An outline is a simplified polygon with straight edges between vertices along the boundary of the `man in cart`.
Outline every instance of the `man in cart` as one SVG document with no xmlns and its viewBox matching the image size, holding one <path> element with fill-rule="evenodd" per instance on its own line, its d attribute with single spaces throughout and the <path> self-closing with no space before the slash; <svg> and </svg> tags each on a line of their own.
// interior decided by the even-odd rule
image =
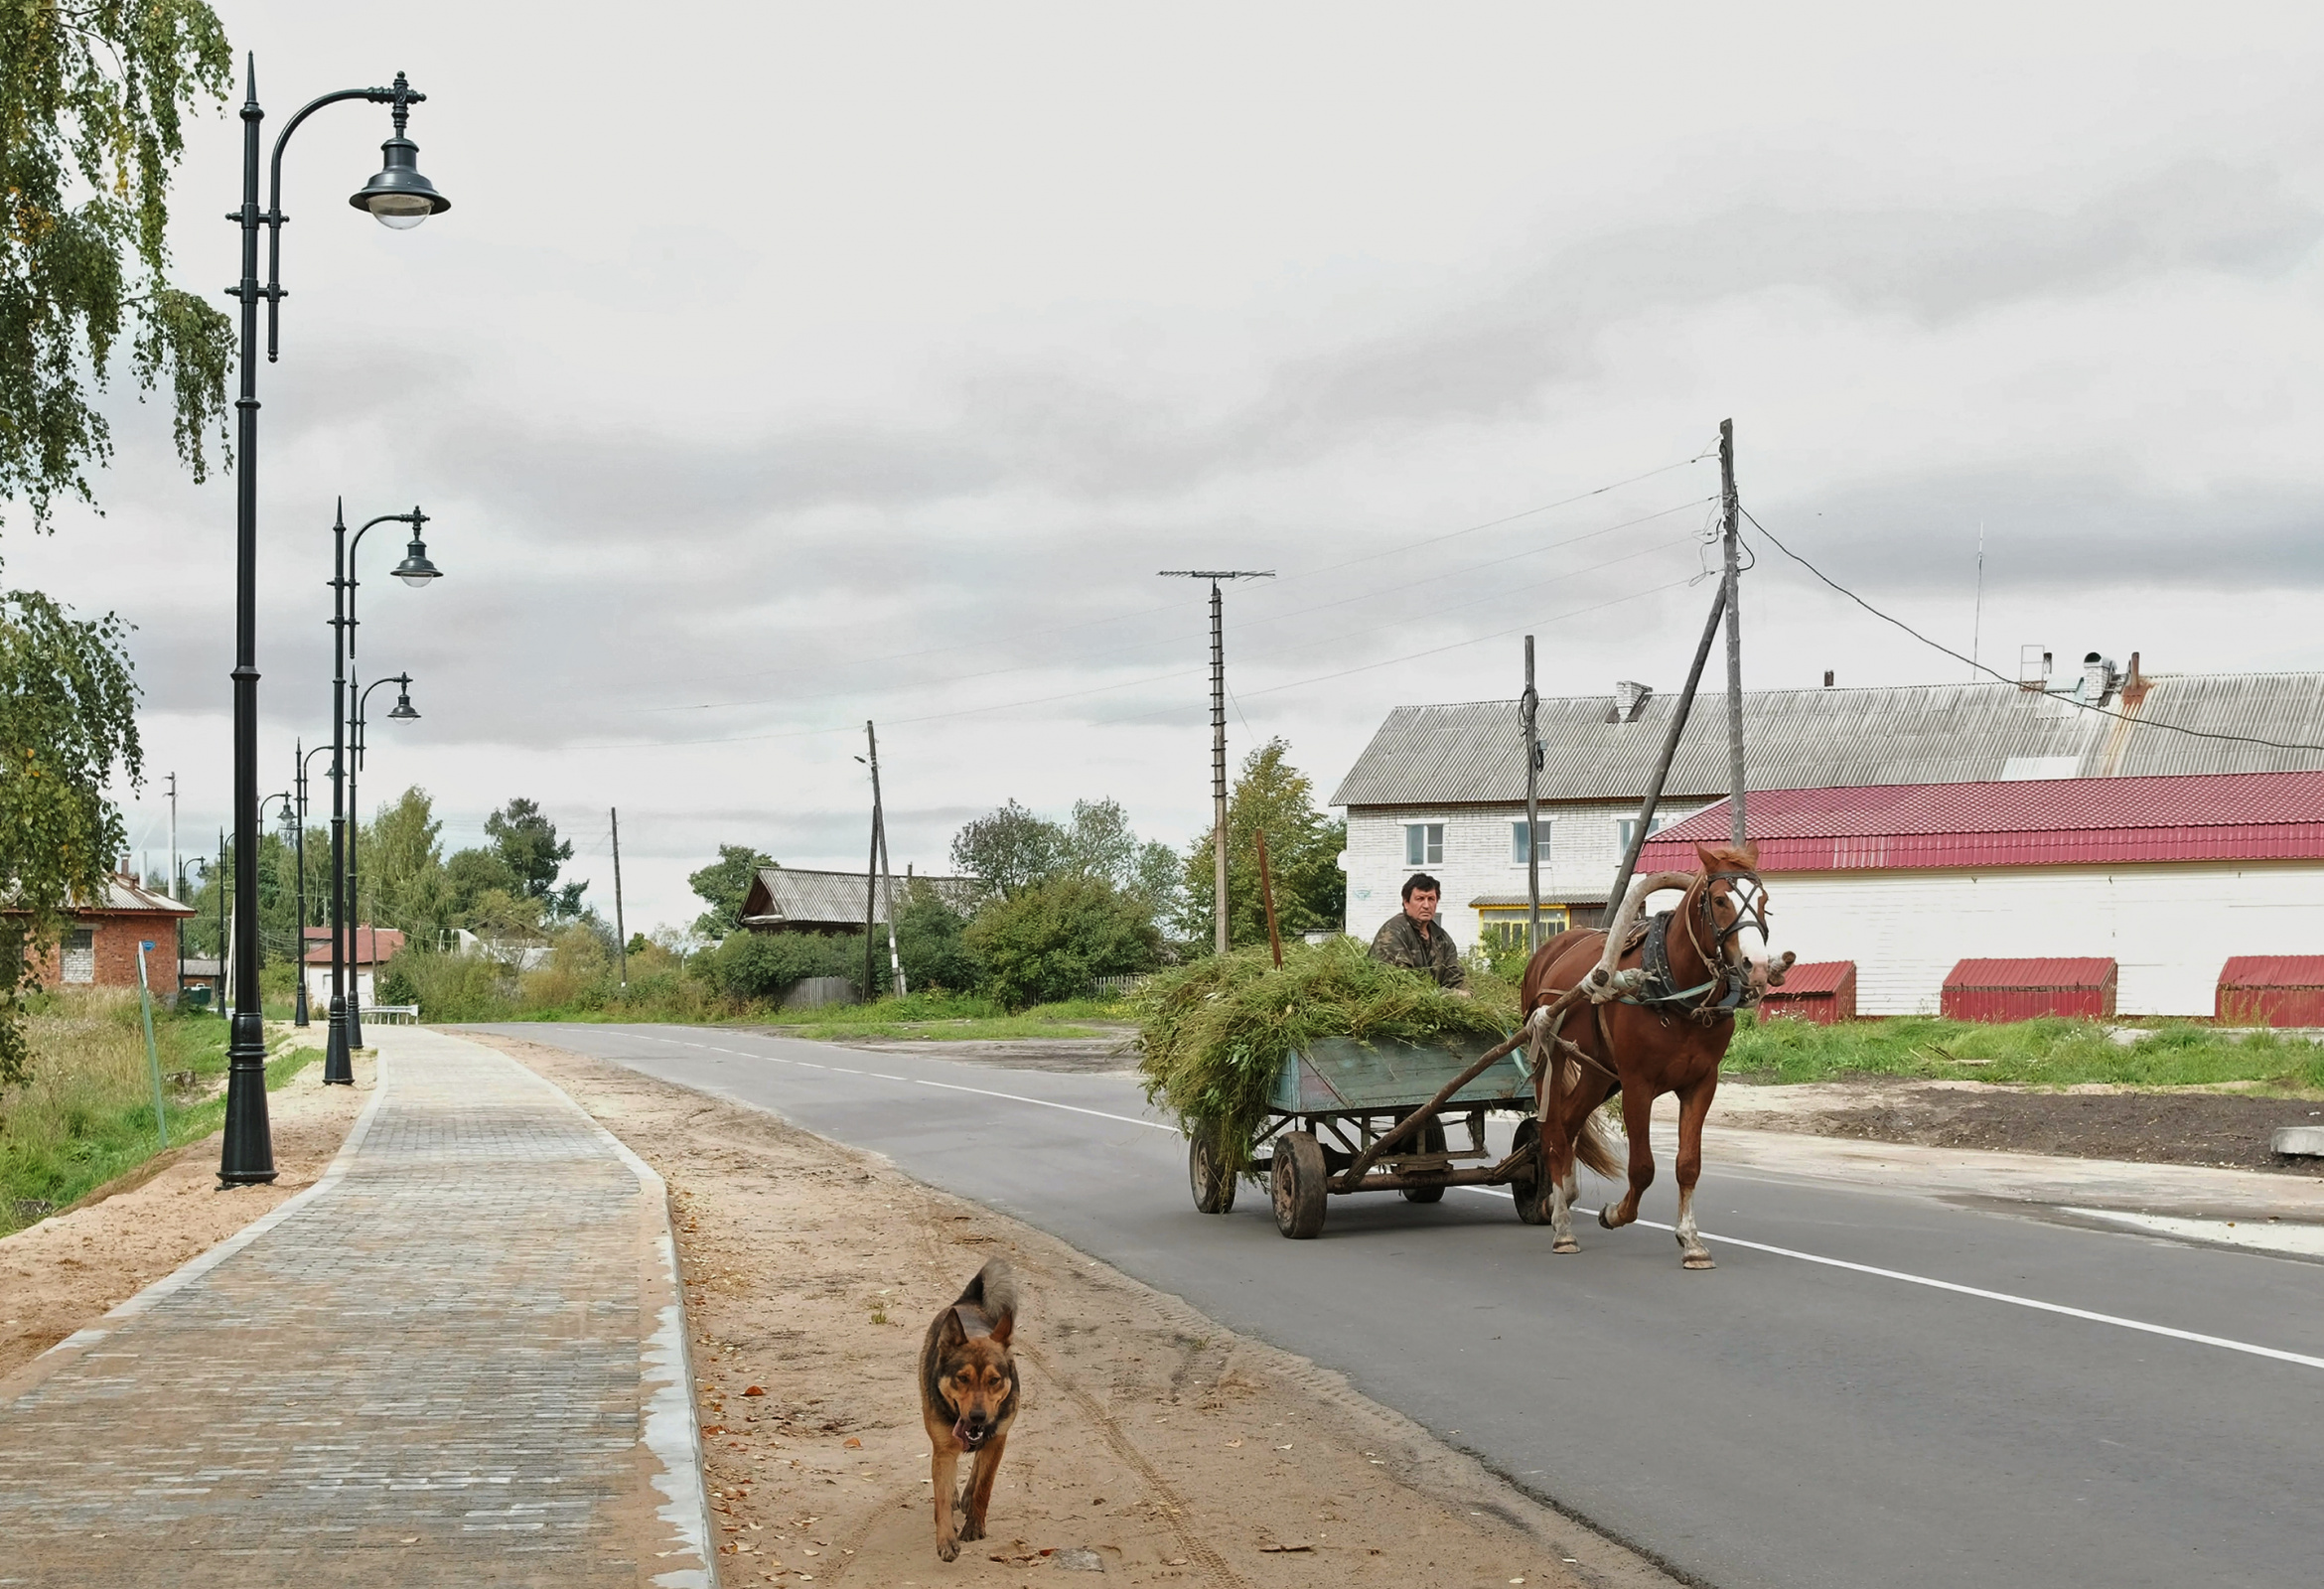
<svg viewBox="0 0 2324 1589">
<path fill-rule="evenodd" d="M 1466 977 L 1458 948 L 1435 920 L 1442 889 L 1437 879 L 1425 873 L 1414 873 L 1402 884 L 1402 910 L 1381 926 L 1370 948 L 1371 957 L 1390 964 L 1427 972 L 1444 988 L 1466 994 Z"/>
</svg>

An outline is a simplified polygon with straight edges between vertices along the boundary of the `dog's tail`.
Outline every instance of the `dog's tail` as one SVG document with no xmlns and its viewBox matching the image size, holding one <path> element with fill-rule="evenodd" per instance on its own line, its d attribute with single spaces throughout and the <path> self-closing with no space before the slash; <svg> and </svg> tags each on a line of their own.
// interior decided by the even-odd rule
<svg viewBox="0 0 2324 1589">
<path fill-rule="evenodd" d="M 1018 1309 L 1018 1285 L 1012 1266 L 1003 1258 L 995 1257 L 987 1262 L 970 1281 L 958 1300 L 959 1303 L 978 1307 L 994 1325 L 997 1334 L 1004 1334 L 1011 1328 Z"/>
</svg>

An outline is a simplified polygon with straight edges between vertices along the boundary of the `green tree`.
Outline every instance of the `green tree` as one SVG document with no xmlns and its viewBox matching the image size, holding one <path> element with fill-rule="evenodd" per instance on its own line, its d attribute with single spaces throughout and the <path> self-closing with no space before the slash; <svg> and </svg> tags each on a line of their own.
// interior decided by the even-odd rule
<svg viewBox="0 0 2324 1589">
<path fill-rule="evenodd" d="M 513 796 L 503 809 L 488 816 L 484 830 L 524 896 L 540 902 L 548 920 L 566 920 L 578 915 L 586 880 L 558 886 L 561 865 L 574 854 L 570 841 L 560 841 L 554 824 L 543 813 L 535 800 Z"/>
<path fill-rule="evenodd" d="M 710 906 L 694 923 L 694 930 L 705 938 L 716 941 L 737 931 L 742 907 L 759 870 L 780 866 L 773 858 L 749 846 L 719 844 L 717 860 L 689 875 L 687 880 L 694 893 Z"/>
<path fill-rule="evenodd" d="M 446 863 L 446 878 L 450 896 L 449 905 L 454 921 L 460 925 L 473 927 L 472 920 L 484 898 L 495 893 L 512 897 L 522 893 L 521 884 L 497 849 L 471 847 L 455 852 Z"/>
<path fill-rule="evenodd" d="M 85 471 L 111 457 L 110 426 L 93 399 L 106 386 L 120 340 L 128 336 L 130 369 L 141 390 L 169 381 L 177 451 L 198 481 L 208 476 L 204 434 L 224 417 L 224 382 L 234 355 L 233 324 L 224 313 L 166 282 L 167 184 L 182 155 L 184 111 L 223 99 L 231 82 L 231 53 L 218 18 L 202 0 L 21 0 L 0 7 L 0 493 L 29 503 L 36 527 L 47 524 L 58 493 L 93 503 Z"/>
<path fill-rule="evenodd" d="M 360 834 L 359 882 L 371 908 L 366 919 L 413 934 L 432 934 L 435 929 L 450 925 L 452 892 L 439 841 L 442 826 L 426 791 L 413 785 L 393 801 L 381 805 Z"/>
<path fill-rule="evenodd" d="M 967 927 L 963 941 L 984 967 L 983 989 L 1009 1008 L 1085 996 L 1094 978 L 1149 970 L 1160 962 L 1161 937 L 1144 902 L 1097 878 L 1068 873 L 1021 889 L 1014 896 L 988 904 Z"/>
<path fill-rule="evenodd" d="M 983 966 L 965 944 L 966 920 L 941 897 L 925 878 L 914 878 L 898 905 L 896 924 L 898 953 L 910 987 L 916 990 L 938 988 L 964 993 L 980 985 Z"/>
<path fill-rule="evenodd" d="M 1279 933 L 1287 937 L 1313 928 L 1339 928 L 1345 920 L 1345 880 L 1338 858 L 1346 843 L 1345 821 L 1327 817 L 1314 803 L 1312 781 L 1287 763 L 1289 744 L 1278 737 L 1246 755 L 1228 804 L 1230 944 L 1264 943 L 1267 932 L 1256 853 L 1256 834 L 1265 832 Z M 1178 920 L 1190 949 L 1207 953 L 1214 945 L 1214 835 L 1206 832 L 1193 846 L 1183 865 L 1184 893 Z"/>
<path fill-rule="evenodd" d="M 951 841 L 950 852 L 954 868 L 1007 898 L 1054 876 L 1070 862 L 1071 841 L 1067 829 L 1041 817 L 1011 798 L 1002 806 L 962 827 Z"/>
<path fill-rule="evenodd" d="M 142 750 L 134 716 L 137 693 L 118 619 L 75 620 L 51 599 L 31 591 L 0 594 L 0 878 L 8 882 L 11 910 L 0 918 L 0 1086 L 21 1082 L 30 1073 L 22 1001 L 37 964 L 57 942 L 73 901 L 99 898 L 126 840 L 120 810 L 105 794 L 117 769 L 133 789 L 141 781 Z"/>
</svg>

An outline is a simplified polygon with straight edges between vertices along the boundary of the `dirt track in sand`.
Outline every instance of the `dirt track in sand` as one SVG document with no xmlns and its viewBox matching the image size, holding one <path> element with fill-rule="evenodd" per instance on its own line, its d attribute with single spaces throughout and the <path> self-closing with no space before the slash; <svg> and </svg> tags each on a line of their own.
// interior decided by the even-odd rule
<svg viewBox="0 0 2324 1589">
<path fill-rule="evenodd" d="M 494 1041 L 566 1090 L 667 1179 L 676 1218 L 724 1584 L 1030 1585 L 1081 1558 L 1114 1583 L 1224 1586 L 1662 1585 L 1663 1575 L 1526 1498 L 1303 1361 L 1245 1341 L 1029 1228 L 907 1179 L 880 1159 L 831 1144 L 757 1111 L 535 1044 Z M 944 1565 L 934 1552 L 928 1454 L 914 1377 L 926 1322 L 996 1252 L 1016 1264 L 1030 1299 L 1019 1333 L 1025 1401 L 1002 1466 L 987 1538 Z"/>
</svg>

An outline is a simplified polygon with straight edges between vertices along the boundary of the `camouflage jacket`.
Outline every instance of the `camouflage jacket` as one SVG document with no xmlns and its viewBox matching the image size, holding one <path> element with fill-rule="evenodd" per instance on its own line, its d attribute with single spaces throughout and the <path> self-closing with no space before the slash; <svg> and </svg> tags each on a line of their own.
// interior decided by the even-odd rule
<svg viewBox="0 0 2324 1589">
<path fill-rule="evenodd" d="M 1443 988 L 1462 988 L 1467 984 L 1459 950 L 1440 922 L 1432 923 L 1424 939 L 1419 925 L 1400 908 L 1378 932 L 1369 951 L 1372 957 L 1387 963 L 1429 972 Z"/>
</svg>

